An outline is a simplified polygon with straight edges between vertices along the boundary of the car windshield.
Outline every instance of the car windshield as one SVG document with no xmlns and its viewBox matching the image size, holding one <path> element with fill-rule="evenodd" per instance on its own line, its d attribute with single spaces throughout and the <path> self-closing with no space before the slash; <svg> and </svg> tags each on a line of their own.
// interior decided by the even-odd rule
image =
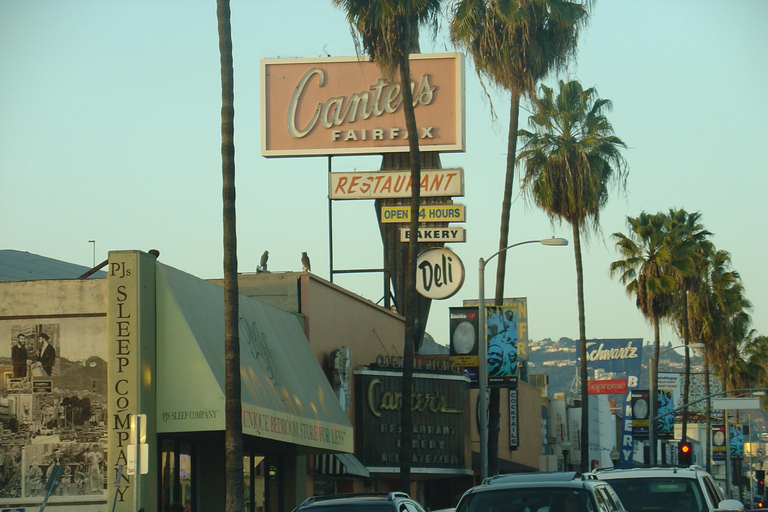
<svg viewBox="0 0 768 512">
<path fill-rule="evenodd" d="M 706 512 L 707 508 L 704 498 L 694 479 L 667 477 L 665 478 L 644 478 L 610 479 L 610 483 L 629 512 Z"/>
<path fill-rule="evenodd" d="M 461 502 L 455 512 L 594 512 L 595 507 L 588 492 L 575 489 L 548 488 L 501 488 L 497 490 L 480 492 L 466 496 Z"/>
</svg>

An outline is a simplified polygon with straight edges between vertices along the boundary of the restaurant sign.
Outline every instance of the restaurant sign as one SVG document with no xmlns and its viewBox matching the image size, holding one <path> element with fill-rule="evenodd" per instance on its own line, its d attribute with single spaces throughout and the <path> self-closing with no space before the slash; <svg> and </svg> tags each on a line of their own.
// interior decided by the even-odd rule
<svg viewBox="0 0 768 512">
<path fill-rule="evenodd" d="M 399 80 L 383 77 L 378 63 L 370 62 L 367 56 L 305 59 L 266 59 L 261 61 L 261 154 L 267 157 L 290 156 L 319 156 L 339 154 L 376 154 L 409 151 Z M 411 55 L 411 86 L 420 147 L 426 151 L 465 151 L 464 123 L 464 108 L 463 57 L 458 53 Z"/>
<path fill-rule="evenodd" d="M 468 444 L 469 422 L 469 381 L 465 376 L 437 374 L 414 374 L 412 400 L 413 423 L 412 432 L 413 438 L 412 473 L 464 474 L 466 459 L 465 448 Z M 359 425 L 355 430 L 357 446 L 356 453 L 361 462 L 373 473 L 397 473 L 400 468 L 400 413 L 402 408 L 401 371 L 355 370 L 356 416 Z"/>
<path fill-rule="evenodd" d="M 329 173 L 329 199 L 370 199 L 411 198 L 411 170 L 401 171 L 373 171 L 333 172 Z M 420 197 L 464 196 L 464 188 L 463 169 L 459 168 L 452 169 L 422 169 L 420 175 Z"/>
</svg>

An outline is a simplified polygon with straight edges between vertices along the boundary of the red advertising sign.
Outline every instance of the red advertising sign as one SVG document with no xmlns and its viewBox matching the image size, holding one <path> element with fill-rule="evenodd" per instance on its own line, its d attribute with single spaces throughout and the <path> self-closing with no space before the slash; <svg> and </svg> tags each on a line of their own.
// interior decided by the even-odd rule
<svg viewBox="0 0 768 512">
<path fill-rule="evenodd" d="M 603 394 L 626 394 L 627 390 L 627 379 L 613 379 L 609 380 L 588 380 L 588 395 Z"/>
<path fill-rule="evenodd" d="M 378 64 L 369 61 L 367 57 L 342 57 L 310 59 L 267 59 L 261 61 L 261 147 L 263 156 L 318 156 L 338 154 L 375 154 L 409 151 L 399 80 L 384 78 Z M 463 58 L 459 53 L 421 54 L 411 56 L 412 91 L 420 146 L 429 151 L 465 151 Z"/>
</svg>

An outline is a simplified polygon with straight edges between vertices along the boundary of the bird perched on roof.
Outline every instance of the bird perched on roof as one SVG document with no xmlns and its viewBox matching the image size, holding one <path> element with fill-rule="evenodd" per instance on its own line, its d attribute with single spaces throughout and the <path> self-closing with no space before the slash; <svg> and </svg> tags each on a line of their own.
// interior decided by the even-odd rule
<svg viewBox="0 0 768 512">
<path fill-rule="evenodd" d="M 311 271 L 311 267 L 309 258 L 306 252 L 302 252 L 301 261 L 303 269 L 303 271 Z"/>
<path fill-rule="evenodd" d="M 267 272 L 267 265 L 269 254 L 267 250 L 265 250 L 261 257 L 259 266 L 257 266 L 257 273 L 260 273 Z"/>
</svg>

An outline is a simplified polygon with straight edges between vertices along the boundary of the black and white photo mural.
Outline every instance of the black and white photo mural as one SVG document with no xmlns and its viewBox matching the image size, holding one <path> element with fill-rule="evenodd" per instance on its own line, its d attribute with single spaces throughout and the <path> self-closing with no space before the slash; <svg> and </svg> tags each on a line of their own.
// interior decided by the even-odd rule
<svg viewBox="0 0 768 512">
<path fill-rule="evenodd" d="M 42 502 L 46 492 L 46 483 L 55 465 L 62 466 L 61 478 L 48 503 L 77 500 L 78 504 L 92 500 L 103 503 L 106 499 L 107 396 L 106 328 L 104 315 L 98 314 L 80 317 L 10 320 L 0 320 L 0 472 L 0 507 Z"/>
</svg>

